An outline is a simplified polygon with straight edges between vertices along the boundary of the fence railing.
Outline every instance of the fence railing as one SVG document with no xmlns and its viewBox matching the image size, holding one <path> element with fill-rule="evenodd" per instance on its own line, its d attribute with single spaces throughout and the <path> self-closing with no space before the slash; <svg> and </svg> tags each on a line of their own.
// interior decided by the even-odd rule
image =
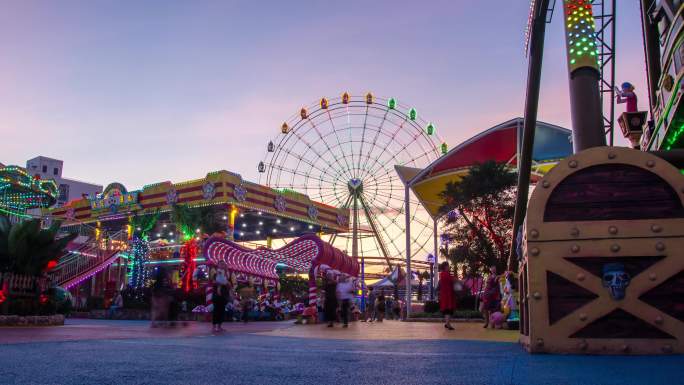
<svg viewBox="0 0 684 385">
<path fill-rule="evenodd" d="M 6 290 L 8 294 L 33 294 L 42 292 L 48 288 L 49 280 L 47 277 L 25 275 L 6 272 L 4 273 L 0 273 L 0 290 Z"/>
<path fill-rule="evenodd" d="M 55 269 L 50 273 L 51 281 L 55 284 L 62 286 L 73 286 L 79 282 L 81 282 L 76 279 L 90 276 L 98 272 L 111 263 L 113 257 L 120 252 L 125 251 L 127 247 L 127 235 L 125 231 L 119 231 L 112 234 L 104 234 L 97 238 L 94 237 L 88 242 L 76 250 L 71 251 L 65 254 L 60 260 Z"/>
</svg>

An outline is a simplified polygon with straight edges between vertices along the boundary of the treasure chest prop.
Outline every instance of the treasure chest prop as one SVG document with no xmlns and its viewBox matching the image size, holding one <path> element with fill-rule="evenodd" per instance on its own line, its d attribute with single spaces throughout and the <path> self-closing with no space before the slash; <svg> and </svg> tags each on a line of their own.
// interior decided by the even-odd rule
<svg viewBox="0 0 684 385">
<path fill-rule="evenodd" d="M 523 258 L 520 271 L 521 297 L 521 341 L 529 352 L 605 354 L 667 354 L 684 352 L 684 177 L 677 168 L 654 155 L 626 148 L 600 147 L 585 150 L 562 161 L 539 181 L 530 199 L 524 231 Z"/>
</svg>

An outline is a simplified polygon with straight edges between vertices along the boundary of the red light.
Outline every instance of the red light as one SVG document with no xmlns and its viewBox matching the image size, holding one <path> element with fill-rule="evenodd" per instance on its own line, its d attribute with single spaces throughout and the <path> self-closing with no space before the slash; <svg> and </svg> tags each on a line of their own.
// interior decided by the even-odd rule
<svg viewBox="0 0 684 385">
<path fill-rule="evenodd" d="M 48 270 L 48 271 L 53 269 L 57 266 L 58 262 L 55 260 L 51 260 L 47 263 L 46 270 Z"/>
</svg>

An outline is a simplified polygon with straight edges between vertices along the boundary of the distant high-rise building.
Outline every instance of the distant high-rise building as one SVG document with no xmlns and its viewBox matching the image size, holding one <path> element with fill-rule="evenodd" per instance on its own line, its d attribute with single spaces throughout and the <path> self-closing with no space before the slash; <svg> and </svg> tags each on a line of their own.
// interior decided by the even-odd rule
<svg viewBox="0 0 684 385">
<path fill-rule="evenodd" d="M 103 186 L 62 177 L 63 167 L 63 161 L 42 156 L 39 156 L 27 161 L 26 166 L 27 172 L 34 176 L 38 176 L 43 179 L 54 179 L 58 186 L 59 192 L 56 205 L 60 206 L 71 200 L 80 198 L 85 195 L 89 196 L 93 196 L 102 192 Z"/>
</svg>

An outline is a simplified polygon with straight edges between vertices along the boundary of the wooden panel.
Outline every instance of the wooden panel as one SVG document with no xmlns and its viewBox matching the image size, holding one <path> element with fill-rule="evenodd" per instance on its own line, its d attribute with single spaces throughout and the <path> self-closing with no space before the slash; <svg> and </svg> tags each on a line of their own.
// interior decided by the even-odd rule
<svg viewBox="0 0 684 385">
<path fill-rule="evenodd" d="M 682 271 L 661 284 L 642 295 L 639 299 L 660 310 L 674 318 L 684 322 L 684 271 Z"/>
<path fill-rule="evenodd" d="M 628 164 L 611 163 L 591 166 L 571 174 L 561 181 L 551 194 L 546 203 L 543 222 L 622 220 L 675 218 L 684 217 L 684 208 L 675 190 L 661 177 L 644 169 Z"/>
<path fill-rule="evenodd" d="M 548 311 L 549 324 L 552 325 L 561 319 L 590 302 L 599 297 L 599 296 L 572 282 L 553 272 L 547 271 Z"/>
<path fill-rule="evenodd" d="M 675 337 L 649 324 L 628 312 L 618 308 L 611 312 L 605 316 L 598 319 L 570 336 L 570 338 L 620 339 L 674 339 Z"/>
</svg>

